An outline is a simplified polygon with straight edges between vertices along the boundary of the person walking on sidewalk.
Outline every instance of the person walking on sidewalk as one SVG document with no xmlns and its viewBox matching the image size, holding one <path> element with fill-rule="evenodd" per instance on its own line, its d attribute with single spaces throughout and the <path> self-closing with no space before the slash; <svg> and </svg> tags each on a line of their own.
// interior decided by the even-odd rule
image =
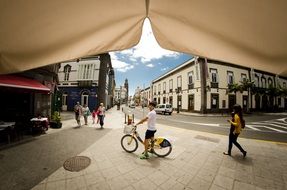
<svg viewBox="0 0 287 190">
<path fill-rule="evenodd" d="M 92 114 L 91 113 L 88 106 L 85 104 L 84 105 L 82 109 L 83 114 L 85 123 L 85 125 L 88 125 L 88 116 Z"/>
<path fill-rule="evenodd" d="M 95 120 L 97 116 L 97 124 L 98 122 L 98 111 L 95 109 L 97 108 L 95 108 L 92 113 L 92 116 L 93 124 L 95 124 Z"/>
<path fill-rule="evenodd" d="M 82 107 L 78 101 L 74 107 L 75 116 L 76 122 L 77 120 L 78 127 L 82 127 L 81 126 L 80 118 L 82 114 Z"/>
<path fill-rule="evenodd" d="M 222 154 L 231 156 L 231 152 L 233 144 L 242 152 L 244 158 L 245 157 L 246 157 L 247 152 L 245 151 L 237 141 L 237 139 L 241 131 L 244 126 L 244 122 L 241 105 L 235 104 L 233 108 L 234 109 L 234 113 L 232 115 L 232 120 L 228 120 L 228 121 L 231 125 L 230 129 L 229 138 L 228 152 L 225 152 Z"/>
<path fill-rule="evenodd" d="M 146 120 L 147 122 L 147 130 L 145 134 L 144 147 L 145 150 L 144 151 L 140 157 L 140 159 L 147 159 L 149 158 L 148 151 L 149 140 L 153 141 L 154 139 L 154 135 L 157 130 L 156 129 L 156 113 L 154 109 L 156 105 L 156 102 L 150 102 L 148 107 L 149 107 L 150 112 L 148 113 L 146 117 L 139 121 L 136 125 L 136 126 L 145 122 Z"/>
<path fill-rule="evenodd" d="M 101 128 L 103 128 L 104 122 L 105 112 L 105 108 L 103 103 L 100 103 L 100 105 L 98 109 L 98 117 L 100 124 Z"/>
</svg>

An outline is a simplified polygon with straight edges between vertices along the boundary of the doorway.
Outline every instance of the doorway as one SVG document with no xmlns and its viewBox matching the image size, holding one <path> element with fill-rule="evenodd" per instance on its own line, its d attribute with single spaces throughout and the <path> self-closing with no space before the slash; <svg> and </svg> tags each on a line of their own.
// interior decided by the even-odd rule
<svg viewBox="0 0 287 190">
<path fill-rule="evenodd" d="M 182 97 L 183 96 L 179 95 L 177 97 L 177 107 L 178 111 L 181 110 L 182 102 Z"/>
<path fill-rule="evenodd" d="M 83 106 L 85 103 L 88 107 L 88 102 L 89 96 L 88 92 L 83 92 L 81 96 L 81 105 Z"/>
<path fill-rule="evenodd" d="M 211 94 L 211 109 L 214 110 L 218 111 L 219 107 L 219 95 L 217 94 Z"/>
<path fill-rule="evenodd" d="M 66 92 L 64 92 L 62 96 L 62 109 L 63 111 L 67 111 L 67 101 L 68 93 Z"/>
<path fill-rule="evenodd" d="M 194 111 L 194 95 L 192 94 L 193 95 L 189 95 L 188 98 L 188 111 Z"/>
<path fill-rule="evenodd" d="M 245 111 L 247 111 L 247 106 L 248 96 L 244 95 L 243 95 L 242 99 L 243 105 L 243 111 L 247 112 Z"/>
<path fill-rule="evenodd" d="M 257 94 L 255 96 L 255 110 L 259 111 L 260 109 L 260 96 L 261 95 Z"/>
<path fill-rule="evenodd" d="M 236 104 L 236 95 L 228 95 L 228 102 L 229 110 L 232 111 L 233 110 L 233 106 Z"/>
</svg>

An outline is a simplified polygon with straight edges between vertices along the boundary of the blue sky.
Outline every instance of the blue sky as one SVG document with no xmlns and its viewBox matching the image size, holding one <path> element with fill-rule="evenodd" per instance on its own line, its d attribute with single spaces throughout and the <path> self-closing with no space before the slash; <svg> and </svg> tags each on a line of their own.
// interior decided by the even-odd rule
<svg viewBox="0 0 287 190">
<path fill-rule="evenodd" d="M 165 73 L 189 59 L 191 58 L 191 55 L 175 52 L 163 49 L 159 46 L 154 37 L 151 28 L 149 21 L 146 18 L 143 28 L 143 32 L 139 44 L 132 48 L 127 50 L 114 52 L 110 52 L 112 63 L 115 70 L 116 86 L 118 87 L 124 84 L 125 79 L 127 78 L 129 83 L 129 95 L 134 95 L 135 90 L 138 86 L 141 88 L 149 86 L 152 80 Z"/>
</svg>

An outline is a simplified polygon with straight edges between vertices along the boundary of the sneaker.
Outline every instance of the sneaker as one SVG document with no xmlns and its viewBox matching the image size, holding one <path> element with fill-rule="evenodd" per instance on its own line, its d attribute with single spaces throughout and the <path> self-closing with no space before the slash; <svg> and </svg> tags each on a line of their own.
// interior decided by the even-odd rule
<svg viewBox="0 0 287 190">
<path fill-rule="evenodd" d="M 231 153 L 225 152 L 223 152 L 224 155 L 228 155 L 231 156 Z"/>
<path fill-rule="evenodd" d="M 140 157 L 140 159 L 148 159 L 149 157 L 149 155 L 145 153 L 143 153 Z"/>
<path fill-rule="evenodd" d="M 243 153 L 243 158 L 245 158 L 247 154 L 247 152 L 245 150 Z"/>
</svg>

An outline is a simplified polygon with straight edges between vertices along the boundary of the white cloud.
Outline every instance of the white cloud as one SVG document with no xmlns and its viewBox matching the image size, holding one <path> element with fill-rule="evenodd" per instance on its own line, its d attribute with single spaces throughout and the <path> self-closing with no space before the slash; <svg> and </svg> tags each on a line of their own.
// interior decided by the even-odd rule
<svg viewBox="0 0 287 190">
<path fill-rule="evenodd" d="M 164 67 L 166 68 L 161 68 L 161 71 L 166 71 L 170 68 L 168 67 Z"/>
<path fill-rule="evenodd" d="M 130 49 L 124 50 L 120 52 L 117 52 L 123 55 L 128 59 L 131 61 L 135 62 L 135 61 L 139 60 L 143 63 L 147 63 L 153 60 L 159 59 L 165 57 L 173 57 L 177 58 L 180 53 L 167 50 L 160 47 L 155 38 L 152 32 L 151 26 L 149 21 L 150 20 L 146 19 L 143 26 L 143 32 L 139 44 L 134 47 Z"/>
<path fill-rule="evenodd" d="M 150 68 L 154 67 L 154 65 L 150 63 L 150 64 L 145 65 L 148 67 L 152 67 Z"/>
<path fill-rule="evenodd" d="M 115 69 L 120 72 L 125 72 L 134 68 L 134 65 L 129 64 L 120 60 L 119 59 L 117 55 L 115 54 L 117 53 L 111 52 L 110 54 L 113 67 Z"/>
</svg>

